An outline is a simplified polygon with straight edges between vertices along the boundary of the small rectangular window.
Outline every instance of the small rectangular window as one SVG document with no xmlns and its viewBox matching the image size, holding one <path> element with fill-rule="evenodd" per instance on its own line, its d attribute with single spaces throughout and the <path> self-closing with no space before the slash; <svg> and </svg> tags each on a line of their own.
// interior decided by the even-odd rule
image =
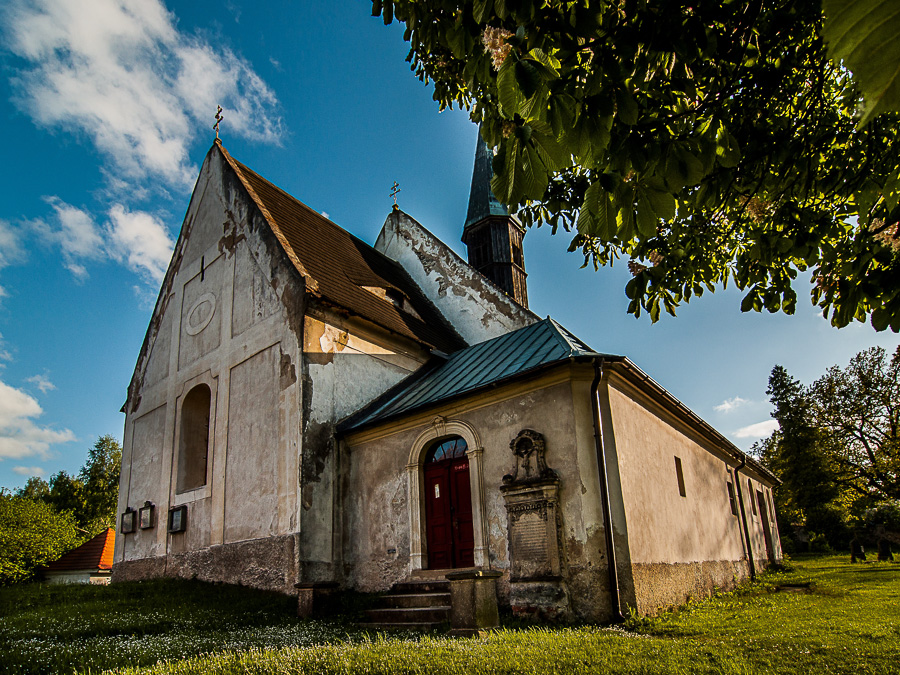
<svg viewBox="0 0 900 675">
<path fill-rule="evenodd" d="M 753 491 L 752 481 L 748 477 L 748 495 L 750 495 L 750 500 L 752 509 L 752 513 L 754 516 L 758 515 L 756 500 L 752 499 Z"/>
<path fill-rule="evenodd" d="M 727 484 L 727 488 L 730 506 L 732 515 L 737 516 L 738 514 L 738 507 L 735 494 L 734 486 L 732 482 L 728 480 Z"/>
<path fill-rule="evenodd" d="M 681 497 L 686 497 L 686 492 L 684 479 L 681 459 L 676 456 L 674 457 L 675 463 L 677 480 L 678 484 L 679 493 Z"/>
</svg>

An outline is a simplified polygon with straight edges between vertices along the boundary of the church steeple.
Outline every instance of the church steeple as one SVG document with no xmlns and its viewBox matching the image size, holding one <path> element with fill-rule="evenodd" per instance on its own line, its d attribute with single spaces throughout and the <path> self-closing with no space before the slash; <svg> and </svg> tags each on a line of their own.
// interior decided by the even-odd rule
<svg viewBox="0 0 900 675">
<path fill-rule="evenodd" d="M 497 200 L 491 191 L 490 184 L 493 173 L 491 164 L 492 154 L 479 132 L 477 142 L 473 174 L 466 222 L 463 230 L 462 241 L 467 247 L 469 264 L 489 279 L 514 300 L 524 307 L 528 308 L 526 280 L 522 245 L 525 230 L 515 217 L 510 215 L 506 207 Z"/>
</svg>

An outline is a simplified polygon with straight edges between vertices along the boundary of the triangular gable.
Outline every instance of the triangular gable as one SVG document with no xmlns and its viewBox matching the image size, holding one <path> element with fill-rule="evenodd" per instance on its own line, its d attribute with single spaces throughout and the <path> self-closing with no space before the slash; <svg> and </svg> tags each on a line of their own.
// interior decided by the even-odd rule
<svg viewBox="0 0 900 675">
<path fill-rule="evenodd" d="M 307 282 L 307 291 L 320 298 L 391 331 L 445 352 L 452 352 L 465 347 L 465 343 L 421 292 L 401 266 L 231 157 L 217 140 L 216 146 L 239 178 L 265 218 L 288 257 Z M 368 288 L 395 292 L 394 297 L 407 300 L 419 317 L 402 310 L 397 303 Z"/>
<path fill-rule="evenodd" d="M 358 239 L 231 157 L 220 141 L 216 140 L 203 163 L 206 168 L 213 153 L 218 154 L 264 219 L 288 260 L 303 279 L 307 292 L 344 313 L 361 317 L 391 332 L 419 343 L 426 347 L 449 353 L 465 347 L 466 343 L 421 292 L 402 267 L 364 242 Z M 191 225 L 186 221 L 181 230 L 146 333 L 129 390 L 128 400 L 133 402 L 136 383 L 140 382 L 162 322 L 174 278 L 180 267 Z M 198 178 L 187 212 L 191 214 L 195 199 L 202 199 L 205 191 Z M 405 303 L 415 311 L 416 316 L 402 308 Z"/>
</svg>

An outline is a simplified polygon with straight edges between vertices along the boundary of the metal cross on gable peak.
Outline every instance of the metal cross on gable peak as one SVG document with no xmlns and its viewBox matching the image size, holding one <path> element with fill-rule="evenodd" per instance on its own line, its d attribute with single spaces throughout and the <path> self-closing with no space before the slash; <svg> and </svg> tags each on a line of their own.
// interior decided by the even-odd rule
<svg viewBox="0 0 900 675">
<path fill-rule="evenodd" d="M 395 210 L 399 208 L 397 204 L 397 195 L 401 190 L 398 182 L 394 181 L 390 194 L 393 199 L 393 207 Z"/>
<path fill-rule="evenodd" d="M 223 109 L 221 105 L 217 105 L 217 112 L 215 117 L 216 121 L 213 127 L 216 133 L 216 139 L 219 140 L 219 128 L 221 121 L 225 118 L 222 115 Z"/>
</svg>

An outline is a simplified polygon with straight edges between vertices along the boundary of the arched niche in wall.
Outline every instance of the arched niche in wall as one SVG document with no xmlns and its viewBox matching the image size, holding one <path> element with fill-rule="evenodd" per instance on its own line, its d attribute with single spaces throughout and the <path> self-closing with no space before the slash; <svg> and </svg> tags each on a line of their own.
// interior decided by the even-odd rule
<svg viewBox="0 0 900 675">
<path fill-rule="evenodd" d="M 476 567 L 488 567 L 487 544 L 488 540 L 483 477 L 483 448 L 476 430 L 471 425 L 459 420 L 448 420 L 439 417 L 418 436 L 411 449 L 407 466 L 408 499 L 410 519 L 410 565 L 412 570 L 425 569 L 428 561 L 425 511 L 424 478 L 424 467 L 426 456 L 438 440 L 457 436 L 463 439 L 467 447 L 465 454 L 469 461 L 469 473 L 472 507 L 472 519 L 474 542 L 474 563 Z"/>
<path fill-rule="evenodd" d="M 213 434 L 215 415 L 215 379 L 206 374 L 193 379 L 185 383 L 179 403 L 176 431 L 177 449 L 176 453 L 175 480 L 176 494 L 188 493 L 208 486 L 212 467 Z M 206 496 L 207 489 L 204 494 L 199 496 Z"/>
</svg>

